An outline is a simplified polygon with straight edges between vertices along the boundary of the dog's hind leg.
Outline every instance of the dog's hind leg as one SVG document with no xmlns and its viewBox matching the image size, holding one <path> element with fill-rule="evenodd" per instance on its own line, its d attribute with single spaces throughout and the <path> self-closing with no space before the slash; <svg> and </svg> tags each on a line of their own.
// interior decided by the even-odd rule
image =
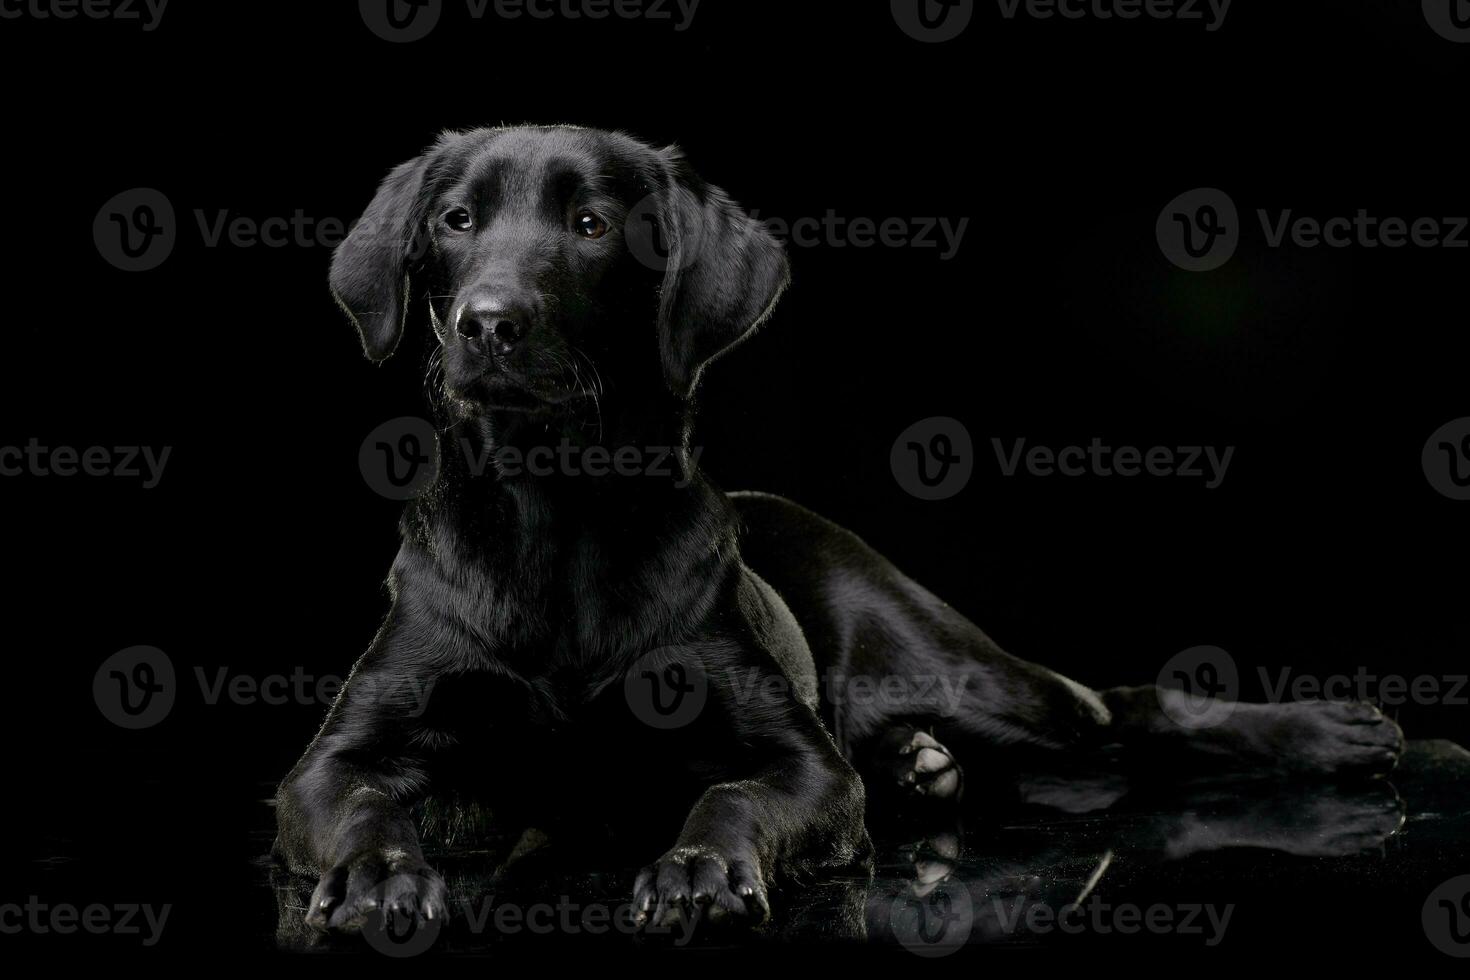
<svg viewBox="0 0 1470 980">
<path fill-rule="evenodd" d="M 959 745 L 993 747 L 1023 745 L 1060 750 L 1105 743 L 1110 714 L 1099 695 L 1049 670 L 1007 654 L 971 622 L 903 574 L 854 535 L 788 501 L 767 495 L 737 494 L 732 496 L 745 527 L 740 544 L 745 561 L 781 594 L 801 624 L 816 662 L 824 717 L 843 750 L 876 791 L 891 788 L 914 795 L 957 799 L 966 784 Z"/>
<path fill-rule="evenodd" d="M 853 534 L 779 497 L 740 494 L 733 497 L 745 526 L 741 548 L 746 562 L 781 594 L 805 631 L 819 673 L 825 718 L 842 748 L 875 791 L 894 785 L 927 796 L 923 789 L 974 786 L 976 762 L 1018 770 L 1125 767 L 1146 776 L 1168 766 L 1173 778 L 1233 770 L 1329 775 L 1385 773 L 1395 765 L 1404 743 L 1398 727 L 1370 705 L 1358 703 L 1227 704 L 1198 724 L 1184 693 L 1152 686 L 1092 690 L 1043 667 L 1009 655 L 965 617 L 907 577 Z"/>
</svg>

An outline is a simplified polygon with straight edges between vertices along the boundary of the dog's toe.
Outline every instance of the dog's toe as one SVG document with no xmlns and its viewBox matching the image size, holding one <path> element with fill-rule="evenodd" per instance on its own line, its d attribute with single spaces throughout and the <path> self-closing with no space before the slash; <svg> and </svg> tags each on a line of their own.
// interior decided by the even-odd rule
<svg viewBox="0 0 1470 980">
<path fill-rule="evenodd" d="M 731 922 L 742 921 L 757 925 L 769 916 L 770 909 L 765 887 L 752 861 L 729 857 L 711 848 L 685 847 L 670 851 L 656 864 L 641 871 L 634 884 L 634 914 L 636 926 L 647 928 L 669 928 L 683 921 Z"/>
<path fill-rule="evenodd" d="M 348 933 L 359 932 L 367 926 L 374 914 L 429 920 L 445 919 L 448 912 L 447 892 L 442 878 L 430 868 L 420 865 L 398 866 L 397 862 L 369 855 L 332 869 L 321 876 L 307 910 L 306 923 L 315 930 Z"/>
</svg>

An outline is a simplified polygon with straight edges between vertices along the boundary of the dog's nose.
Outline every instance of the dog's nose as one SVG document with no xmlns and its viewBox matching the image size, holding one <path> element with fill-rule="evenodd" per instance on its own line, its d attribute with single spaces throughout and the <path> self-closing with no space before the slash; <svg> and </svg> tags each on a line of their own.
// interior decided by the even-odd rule
<svg viewBox="0 0 1470 980">
<path fill-rule="evenodd" d="M 457 330 L 471 348 L 503 357 L 509 355 L 526 334 L 529 317 L 525 310 L 516 305 L 495 300 L 478 300 L 470 303 L 459 318 Z"/>
</svg>

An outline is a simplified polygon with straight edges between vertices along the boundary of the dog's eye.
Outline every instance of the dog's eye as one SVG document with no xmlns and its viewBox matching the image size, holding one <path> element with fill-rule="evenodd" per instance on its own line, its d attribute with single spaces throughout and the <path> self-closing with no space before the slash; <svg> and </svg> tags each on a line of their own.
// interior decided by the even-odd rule
<svg viewBox="0 0 1470 980">
<path fill-rule="evenodd" d="M 455 207 L 446 212 L 442 217 L 443 223 L 452 230 L 459 232 L 470 231 L 473 226 L 473 219 L 468 209 L 461 207 Z"/>
<path fill-rule="evenodd" d="M 597 239 L 603 237 L 609 229 L 607 223 L 595 213 L 589 210 L 581 210 L 574 219 L 574 227 L 578 234 L 589 239 Z"/>
</svg>

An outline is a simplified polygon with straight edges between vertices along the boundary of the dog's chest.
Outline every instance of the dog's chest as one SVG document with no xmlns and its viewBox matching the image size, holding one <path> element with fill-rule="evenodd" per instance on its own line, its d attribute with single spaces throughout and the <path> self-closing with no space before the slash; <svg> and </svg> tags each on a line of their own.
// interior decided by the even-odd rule
<svg viewBox="0 0 1470 980">
<path fill-rule="evenodd" d="M 645 727 L 629 702 L 625 672 L 620 668 L 567 663 L 535 672 L 510 669 L 480 670 L 452 674 L 437 681 L 420 722 L 427 728 L 451 736 L 454 742 L 466 744 L 503 740 L 513 737 L 540 739 L 579 738 L 594 748 L 602 734 L 617 738 L 627 730 Z"/>
<path fill-rule="evenodd" d="M 449 751 L 440 758 L 444 776 L 455 782 L 492 783 L 496 793 L 530 791 L 550 800 L 558 786 L 608 786 L 630 791 L 646 776 L 676 785 L 702 768 L 699 761 L 701 742 L 687 729 L 670 725 L 662 716 L 651 715 L 644 693 L 622 672 L 602 674 L 570 667 L 527 678 L 474 674 L 448 678 L 437 687 L 423 720 L 428 729 L 452 735 Z"/>
</svg>

